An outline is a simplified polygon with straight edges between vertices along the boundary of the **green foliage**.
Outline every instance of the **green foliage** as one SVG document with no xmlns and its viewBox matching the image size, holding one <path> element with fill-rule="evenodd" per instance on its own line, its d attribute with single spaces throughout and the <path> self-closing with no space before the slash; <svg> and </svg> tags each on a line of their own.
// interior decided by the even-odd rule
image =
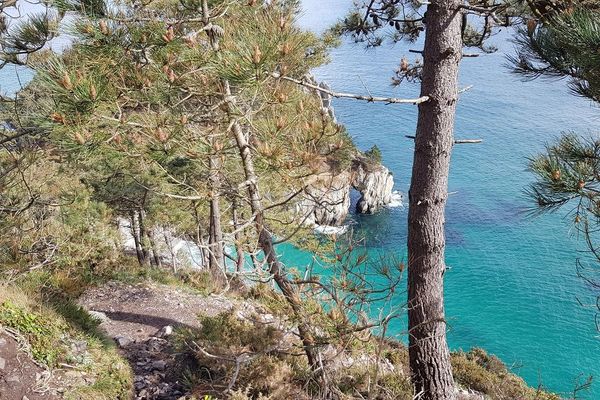
<svg viewBox="0 0 600 400">
<path fill-rule="evenodd" d="M 296 390 L 293 381 L 293 370 L 291 365 L 284 354 L 280 354 L 277 350 L 283 343 L 283 334 L 274 324 L 261 322 L 258 316 L 245 319 L 239 316 L 237 310 L 231 310 L 219 314 L 213 317 L 204 316 L 200 318 L 201 328 L 197 330 L 189 329 L 181 329 L 176 332 L 176 340 L 180 343 L 179 347 L 193 352 L 199 364 L 208 369 L 213 379 L 226 379 L 235 371 L 235 362 L 231 362 L 238 356 L 243 362 L 234 389 L 238 389 L 240 395 L 246 393 L 254 398 L 261 395 L 270 396 L 274 398 L 282 398 Z M 200 384 L 204 378 L 196 374 L 192 374 L 190 385 L 194 386 Z M 186 347 L 190 342 L 196 344 L 190 348 Z M 217 359 L 206 354 L 218 354 Z"/>
<path fill-rule="evenodd" d="M 600 10 L 596 7 L 583 6 L 567 11 L 554 13 L 538 22 L 533 20 L 529 23 L 527 28 L 522 28 L 519 32 L 516 41 L 519 47 L 519 53 L 510 59 L 514 67 L 514 71 L 528 79 L 536 78 L 540 76 L 553 78 L 570 77 L 570 87 L 577 94 L 596 100 L 600 100 L 600 74 L 597 69 L 600 64 L 600 54 L 596 51 L 600 38 Z"/>
<path fill-rule="evenodd" d="M 596 0 L 583 0 L 575 2 L 558 2 L 544 7 L 544 2 L 532 2 L 537 19 L 528 20 L 527 29 L 522 28 L 516 41 L 519 46 L 518 54 L 510 58 L 514 71 L 527 79 L 533 79 L 538 77 L 569 78 L 569 85 L 573 93 L 600 102 L 600 56 L 597 50 L 600 43 L 600 3 Z M 535 202 L 534 212 L 555 211 L 570 203 L 575 205 L 568 214 L 573 220 L 575 229 L 582 235 L 594 259 L 591 263 L 576 259 L 577 273 L 589 284 L 597 288 L 598 284 L 600 254 L 597 249 L 600 202 L 597 198 L 600 169 L 600 142 L 595 138 L 585 139 L 578 137 L 573 133 L 566 133 L 554 144 L 547 146 L 545 153 L 530 160 L 530 168 L 538 180 L 525 191 Z"/>
<path fill-rule="evenodd" d="M 489 355 L 482 349 L 476 348 L 467 353 L 461 352 L 453 353 L 451 357 L 452 368 L 454 377 L 457 383 L 466 388 L 472 389 L 485 394 L 494 399 L 555 400 L 559 400 L 560 396 L 545 391 L 541 389 L 535 389 L 528 387 L 522 379 L 509 372 L 504 365 L 497 357 Z"/>
<path fill-rule="evenodd" d="M 271 313 L 278 316 L 289 315 L 292 313 L 289 304 L 281 294 L 277 292 L 270 286 L 264 283 L 259 283 L 249 288 L 246 298 L 254 300 L 258 302 L 266 308 Z"/>
<path fill-rule="evenodd" d="M 277 203 L 302 186 L 308 177 L 326 170 L 340 171 L 348 168 L 355 148 L 347 133 L 322 112 L 318 96 L 303 90 L 295 84 L 276 78 L 274 74 L 302 77 L 312 68 L 326 61 L 326 50 L 333 42 L 330 37 L 324 40 L 297 28 L 294 22 L 299 6 L 291 0 L 263 6 L 208 1 L 211 15 L 220 15 L 211 20 L 212 28 L 207 31 L 198 15 L 200 2 L 156 2 L 134 9 L 127 3 L 121 6 L 130 11 L 128 19 L 103 9 L 98 2 L 60 2 L 56 6 L 73 11 L 85 9 L 68 28 L 75 38 L 73 46 L 62 54 L 41 57 L 31 65 L 37 72 L 35 79 L 19 96 L 19 105 L 23 115 L 17 120 L 11 117 L 12 108 L 5 110 L 8 119 L 23 126 L 35 126 L 45 131 L 54 152 L 60 154 L 63 163 L 67 160 L 70 172 L 77 176 L 92 201 L 108 206 L 111 216 L 130 218 L 131 212 L 144 211 L 146 227 L 165 226 L 179 235 L 198 238 L 198 226 L 208 226 L 208 199 L 218 191 L 223 198 L 221 208 L 228 211 L 231 201 L 243 195 L 240 183 L 246 180 L 227 121 L 231 118 L 220 106 L 223 79 L 229 80 L 237 108 L 231 112 L 249 132 L 256 171 L 260 178 L 261 190 L 270 202 Z M 296 231 L 297 223 L 290 223 L 289 208 L 286 204 L 268 210 L 271 231 L 285 238 Z M 210 171 L 207 160 L 218 156 L 222 165 L 219 176 L 222 187 L 210 188 L 206 184 Z M 241 244 L 245 250 L 254 251 L 256 238 L 243 231 Z M 238 200 L 238 215 L 251 215 L 247 202 Z M 182 19 L 180 24 L 164 25 L 160 20 Z M 206 39 L 218 41 L 218 50 L 208 47 Z M 308 235 L 303 235 L 302 242 L 309 242 Z M 232 218 L 225 211 L 221 218 Z"/>
<path fill-rule="evenodd" d="M 30 15 L 26 19 L 22 19 L 19 23 L 11 27 L 8 34 L 4 34 L 6 29 L 2 29 L 2 34 L 0 37 L 0 43 L 2 50 L 0 57 L 1 63 L 0 68 L 8 63 L 13 64 L 21 64 L 23 56 L 33 52 L 41 50 L 47 41 L 52 39 L 56 35 L 60 21 L 56 13 L 50 11 L 45 13 L 37 13 Z M 5 23 L 3 18 L 3 25 Z"/>
<path fill-rule="evenodd" d="M 370 149 L 363 153 L 370 161 L 379 164 L 382 162 L 382 155 L 380 150 L 377 145 L 373 145 Z"/>
<path fill-rule="evenodd" d="M 106 338 L 97 328 L 97 323 L 82 309 L 70 301 L 47 296 L 40 297 L 40 293 L 30 292 L 26 294 L 21 289 L 3 284 L 0 288 L 0 324 L 17 332 L 26 342 L 25 347 L 36 361 L 52 368 L 60 368 L 60 363 L 67 363 L 86 373 L 87 377 L 93 380 L 93 385 L 83 379 L 73 381 L 64 387 L 64 398 L 72 400 L 86 398 L 108 400 L 125 400 L 130 398 L 132 385 L 132 373 L 126 361 L 118 354 L 113 341 Z M 84 343 L 85 347 L 82 353 L 73 349 L 73 343 Z M 40 299 L 44 300 L 43 306 Z"/>
<path fill-rule="evenodd" d="M 281 332 L 276 329 L 271 324 L 251 323 L 240 319 L 235 311 L 226 311 L 214 317 L 202 317 L 200 320 L 202 326 L 198 332 L 198 337 L 205 342 L 209 342 L 214 346 L 228 348 L 233 350 L 245 348 L 253 352 L 259 352 L 264 351 L 271 347 L 280 339 Z"/>
<path fill-rule="evenodd" d="M 110 346 L 113 344 L 112 340 L 108 339 L 104 333 L 99 329 L 100 321 L 97 319 L 92 317 L 87 311 L 70 299 L 64 298 L 51 298 L 50 302 L 53 310 L 59 315 L 72 327 L 78 331 L 84 332 L 88 336 L 101 342 L 106 346 Z"/>
<path fill-rule="evenodd" d="M 578 200 L 578 205 L 575 210 L 578 221 L 590 215 L 595 218 L 600 216 L 600 204 L 597 199 L 595 188 L 599 181 L 598 169 L 600 158 L 600 141 L 591 139 L 585 140 L 573 134 L 568 134 L 561 137 L 559 141 L 555 144 L 547 146 L 547 152 L 530 160 L 530 169 L 538 176 L 538 180 L 531 187 L 528 193 L 536 202 L 539 210 L 552 211 L 564 205 L 572 200 Z"/>
<path fill-rule="evenodd" d="M 37 361 L 51 367 L 55 366 L 64 350 L 64 346 L 60 341 L 61 332 L 65 327 L 53 321 L 38 313 L 31 312 L 19 307 L 7 300 L 0 304 L 0 323 L 16 330 L 26 337 L 31 346 L 31 355 Z"/>
</svg>

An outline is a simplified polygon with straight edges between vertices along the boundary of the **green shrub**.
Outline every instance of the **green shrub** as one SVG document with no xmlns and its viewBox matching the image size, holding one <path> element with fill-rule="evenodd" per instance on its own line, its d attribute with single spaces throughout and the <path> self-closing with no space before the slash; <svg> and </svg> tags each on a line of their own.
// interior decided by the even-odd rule
<svg viewBox="0 0 600 400">
<path fill-rule="evenodd" d="M 364 153 L 365 157 L 367 157 L 371 162 L 376 163 L 381 163 L 382 161 L 382 155 L 381 151 L 378 147 L 377 145 L 373 145 L 370 149 L 365 152 Z"/>
<path fill-rule="evenodd" d="M 64 297 L 44 297 L 44 303 L 51 306 L 42 306 L 35 296 L 27 296 L 23 290 L 7 285 L 0 285 L 0 324 L 17 332 L 27 342 L 31 356 L 34 360 L 51 368 L 60 368 L 60 362 L 75 366 L 78 371 L 84 371 L 93 384 L 83 379 L 71 381 L 64 389 L 64 400 L 98 399 L 96 400 L 126 400 L 131 398 L 132 388 L 132 372 L 127 362 L 119 354 L 113 342 L 109 340 L 99 331 L 97 322 L 83 309 Z"/>
<path fill-rule="evenodd" d="M 63 351 L 65 346 L 60 340 L 62 331 L 67 327 L 59 321 L 51 320 L 40 314 L 32 312 L 17 306 L 13 302 L 6 300 L 0 306 L 0 323 L 9 327 L 17 331 L 26 338 L 31 347 L 30 351 L 33 358 L 37 361 L 50 367 L 55 366 L 59 360 L 59 357 Z"/>
<path fill-rule="evenodd" d="M 560 400 L 559 396 L 539 390 L 528 387 L 526 383 L 519 377 L 509 372 L 505 365 L 496 357 L 489 355 L 482 349 L 475 348 L 468 352 L 457 352 L 452 354 L 451 358 L 453 373 L 456 383 L 466 388 L 472 389 L 487 395 L 492 399 L 506 400 L 510 399 L 531 400 Z"/>
</svg>

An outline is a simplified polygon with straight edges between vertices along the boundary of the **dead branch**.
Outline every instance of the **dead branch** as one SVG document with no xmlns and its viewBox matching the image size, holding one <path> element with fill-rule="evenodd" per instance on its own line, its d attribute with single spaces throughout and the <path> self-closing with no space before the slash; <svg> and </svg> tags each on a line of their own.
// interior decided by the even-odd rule
<svg viewBox="0 0 600 400">
<path fill-rule="evenodd" d="M 413 99 L 406 99 L 389 97 L 369 96 L 348 93 L 336 92 L 326 89 L 310 83 L 304 80 L 297 79 L 281 75 L 277 73 L 273 73 L 272 76 L 278 79 L 286 80 L 311 89 L 316 90 L 336 98 L 349 98 L 371 102 L 383 102 L 389 104 L 410 104 L 417 105 L 425 102 L 429 100 L 428 95 Z"/>
</svg>

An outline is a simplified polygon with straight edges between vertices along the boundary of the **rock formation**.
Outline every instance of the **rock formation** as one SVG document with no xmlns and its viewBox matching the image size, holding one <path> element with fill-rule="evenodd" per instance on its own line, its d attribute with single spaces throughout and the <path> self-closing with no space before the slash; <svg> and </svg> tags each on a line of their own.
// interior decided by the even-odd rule
<svg viewBox="0 0 600 400">
<path fill-rule="evenodd" d="M 353 161 L 352 171 L 353 175 L 352 186 L 361 193 L 361 197 L 357 205 L 357 212 L 367 214 L 371 214 L 375 212 L 383 206 L 388 205 L 392 200 L 392 191 L 394 184 L 393 175 L 386 167 L 379 163 L 373 163 L 360 158 Z"/>
<path fill-rule="evenodd" d="M 339 226 L 346 220 L 350 207 L 350 192 L 353 187 L 362 195 L 357 204 L 357 213 L 371 214 L 377 211 L 382 207 L 392 203 L 392 191 L 394 183 L 393 176 L 389 170 L 378 162 L 369 159 L 361 154 L 357 154 L 352 161 L 350 169 L 336 174 L 329 171 L 319 174 L 306 188 L 301 199 L 296 206 L 296 210 L 305 224 L 314 225 Z"/>
<path fill-rule="evenodd" d="M 392 190 L 394 185 L 393 174 L 378 161 L 371 158 L 361 152 L 357 152 L 353 159 L 349 170 L 336 173 L 332 171 L 326 171 L 318 175 L 308 186 L 305 190 L 301 201 L 296 204 L 296 210 L 301 218 L 301 222 L 308 225 L 331 226 L 338 226 L 342 225 L 348 214 L 350 206 L 350 191 L 352 187 L 362 194 L 356 209 L 357 213 L 371 214 L 392 202 Z M 309 73 L 304 79 L 322 89 L 313 91 L 321 101 L 322 110 L 336 123 L 336 117 L 332 102 L 332 97 L 328 92 L 332 90 L 326 82 L 319 82 Z"/>
</svg>

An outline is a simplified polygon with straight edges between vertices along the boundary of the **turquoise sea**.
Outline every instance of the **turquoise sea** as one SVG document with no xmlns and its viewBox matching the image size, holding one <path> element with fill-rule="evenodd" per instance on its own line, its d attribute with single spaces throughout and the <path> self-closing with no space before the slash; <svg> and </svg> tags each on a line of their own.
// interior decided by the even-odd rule
<svg viewBox="0 0 600 400">
<path fill-rule="evenodd" d="M 590 102 L 570 94 L 565 81 L 542 80 L 523 82 L 506 68 L 505 54 L 513 52 L 510 32 L 502 32 L 492 40 L 500 48 L 497 53 L 463 60 L 461 67 L 461 86 L 474 85 L 472 89 L 461 95 L 456 124 L 456 138 L 483 138 L 483 144 L 456 146 L 453 154 L 447 213 L 447 263 L 451 268 L 446 275 L 446 306 L 449 323 L 448 341 L 452 349 L 482 347 L 500 357 L 531 385 L 543 384 L 551 390 L 568 395 L 578 381 L 591 374 L 600 380 L 600 338 L 594 322 L 594 308 L 583 306 L 595 302 L 596 293 L 576 274 L 575 262 L 584 247 L 574 234 L 565 212 L 533 218 L 523 211 L 532 205 L 522 191 L 534 178 L 527 170 L 527 158 L 543 150 L 544 145 L 562 132 L 572 130 L 588 136 L 600 131 L 600 110 Z M 334 100 L 338 121 L 344 124 L 360 148 L 367 149 L 376 143 L 382 151 L 385 165 L 394 173 L 397 190 L 408 193 L 414 144 L 403 135 L 414 134 L 417 110 L 414 106 L 373 104 L 348 100 Z M 331 63 L 313 72 L 317 78 L 326 81 L 337 91 L 380 94 L 401 97 L 418 97 L 418 85 L 403 84 L 398 88 L 390 87 L 390 79 L 401 58 L 423 45 L 403 43 L 367 50 L 361 44 L 346 43 L 332 52 Z M 353 226 L 366 235 L 370 254 L 389 253 L 406 258 L 407 208 L 391 208 L 372 216 L 351 216 Z M 305 27 L 319 33 L 345 14 L 353 2 L 346 0 L 303 0 L 304 11 L 299 23 Z M 311 256 L 287 247 L 283 251 L 287 264 L 301 266 Z M 596 382 L 584 398 L 600 399 L 600 382 Z M 402 338 L 403 323 L 398 322 L 392 330 Z"/>
</svg>

